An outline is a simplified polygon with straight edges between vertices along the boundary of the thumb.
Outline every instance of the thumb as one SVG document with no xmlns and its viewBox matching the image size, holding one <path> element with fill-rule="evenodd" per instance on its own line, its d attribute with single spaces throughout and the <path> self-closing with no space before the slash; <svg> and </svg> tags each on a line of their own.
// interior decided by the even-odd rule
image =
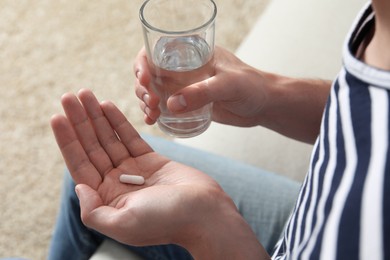
<svg viewBox="0 0 390 260">
<path fill-rule="evenodd" d="M 182 112 L 191 111 L 202 107 L 212 102 L 218 101 L 222 99 L 223 95 L 222 88 L 224 85 L 224 81 L 215 76 L 205 80 L 195 83 L 180 90 L 170 97 L 167 102 L 168 109 L 173 112 Z"/>
<path fill-rule="evenodd" d="M 117 234 L 118 228 L 113 223 L 119 222 L 117 220 L 118 215 L 117 210 L 113 207 L 103 205 L 103 201 L 97 191 L 93 189 L 87 185 L 83 184 L 78 184 L 75 188 L 75 190 L 80 202 L 81 216 L 82 222 L 88 227 L 94 229 L 99 232 L 115 239 L 119 235 Z M 121 226 L 118 227 L 121 228 Z"/>
<path fill-rule="evenodd" d="M 91 224 L 91 220 L 92 212 L 99 207 L 103 205 L 102 199 L 96 191 L 87 185 L 83 184 L 78 184 L 75 188 L 75 190 L 80 202 L 81 218 L 84 224 L 88 226 Z"/>
</svg>

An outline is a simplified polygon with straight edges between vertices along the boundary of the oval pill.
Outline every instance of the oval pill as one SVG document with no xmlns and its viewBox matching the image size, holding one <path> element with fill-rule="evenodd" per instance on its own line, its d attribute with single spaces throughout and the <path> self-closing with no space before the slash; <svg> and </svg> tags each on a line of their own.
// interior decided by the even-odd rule
<svg viewBox="0 0 390 260">
<path fill-rule="evenodd" d="M 146 182 L 145 181 L 144 177 L 136 175 L 134 175 L 122 174 L 119 179 L 121 181 L 119 182 L 130 184 L 138 185 L 142 185 Z"/>
</svg>

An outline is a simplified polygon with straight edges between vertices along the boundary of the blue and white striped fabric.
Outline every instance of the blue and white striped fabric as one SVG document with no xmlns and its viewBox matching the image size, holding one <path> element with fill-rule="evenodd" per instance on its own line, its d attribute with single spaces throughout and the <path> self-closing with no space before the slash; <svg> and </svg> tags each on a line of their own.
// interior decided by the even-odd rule
<svg viewBox="0 0 390 260">
<path fill-rule="evenodd" d="M 320 259 L 329 260 L 362 259 L 367 260 L 390 259 L 390 114 L 390 71 L 384 71 L 371 67 L 356 59 L 354 55 L 362 42 L 368 36 L 374 25 L 374 14 L 369 4 L 360 14 L 345 44 L 343 57 L 344 66 L 333 85 L 323 117 L 320 134 L 315 145 L 311 160 L 311 165 L 294 209 L 284 233 L 284 236 L 277 245 L 272 259 Z"/>
</svg>

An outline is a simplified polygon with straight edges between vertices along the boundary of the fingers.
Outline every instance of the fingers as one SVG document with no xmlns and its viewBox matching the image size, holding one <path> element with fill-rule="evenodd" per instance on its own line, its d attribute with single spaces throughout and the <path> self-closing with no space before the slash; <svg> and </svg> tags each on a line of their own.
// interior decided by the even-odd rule
<svg viewBox="0 0 390 260">
<path fill-rule="evenodd" d="M 157 107 L 154 109 L 150 108 L 147 104 L 146 102 L 142 102 L 142 100 L 140 103 L 140 107 L 143 112 L 145 113 L 144 120 L 146 124 L 153 125 L 157 120 L 161 113 L 159 108 Z"/>
<path fill-rule="evenodd" d="M 160 115 L 160 111 L 158 107 L 160 100 L 159 98 L 150 87 L 151 83 L 151 79 L 152 77 L 149 68 L 145 49 L 143 48 L 139 53 L 136 59 L 134 66 L 134 72 L 136 76 L 135 83 L 135 92 L 136 96 L 140 99 L 140 106 L 141 110 L 145 112 L 145 122 L 148 124 L 154 124 L 159 116 Z"/>
<path fill-rule="evenodd" d="M 102 180 L 101 176 L 95 167 L 91 162 L 83 147 L 79 141 L 77 136 L 72 126 L 66 117 L 62 115 L 54 115 L 51 120 L 51 126 L 57 142 L 67 166 L 72 175 L 72 176 L 76 183 L 83 183 L 88 185 L 96 189 L 98 187 Z"/>
<path fill-rule="evenodd" d="M 133 69 L 138 82 L 139 82 L 140 86 L 148 86 L 150 82 L 151 79 L 150 74 L 145 48 L 142 48 L 140 52 L 138 54 L 135 61 Z M 138 97 L 141 98 L 141 96 Z"/>
<path fill-rule="evenodd" d="M 111 102 L 106 101 L 106 102 L 101 103 L 101 107 L 112 128 L 113 128 L 118 135 L 121 141 L 133 157 L 137 157 L 153 151 L 151 147 L 145 142 L 119 109 Z"/>
<path fill-rule="evenodd" d="M 64 95 L 61 100 L 63 108 L 65 112 L 66 116 L 74 131 L 78 140 L 88 157 L 90 162 L 91 162 L 102 176 L 106 173 L 113 168 L 113 166 L 110 157 L 100 144 L 100 143 L 94 128 L 84 108 L 76 96 L 69 93 Z"/>
<path fill-rule="evenodd" d="M 168 109 L 174 112 L 184 112 L 193 110 L 198 109 L 212 102 L 223 100 L 225 98 L 226 92 L 223 88 L 228 83 L 223 77 L 219 76 L 215 76 L 205 80 L 191 85 L 182 89 L 170 97 L 167 102 Z"/>
<path fill-rule="evenodd" d="M 243 89 L 247 88 L 248 82 L 250 79 L 247 74 L 248 66 L 241 61 L 232 53 L 220 47 L 216 46 L 215 50 L 213 63 L 214 75 L 206 80 L 195 83 L 182 89 L 169 98 L 167 104 L 168 108 L 173 112 L 186 112 L 200 108 L 212 102 L 226 101 L 226 105 L 234 104 Z"/>
<path fill-rule="evenodd" d="M 66 116 L 58 115 L 53 116 L 51 124 L 56 140 L 68 167 L 76 183 L 84 183 L 95 189 L 96 189 L 101 182 L 102 178 L 112 169 L 131 156 L 136 157 L 153 151 L 148 144 L 144 141 L 122 113 L 115 105 L 110 102 L 103 102 L 101 105 L 90 90 L 81 90 L 79 93 L 79 100 L 74 94 L 65 94 L 62 98 L 62 103 Z"/>
<path fill-rule="evenodd" d="M 184 88 L 169 98 L 167 104 L 169 110 L 176 113 L 191 111 L 202 107 L 212 102 L 223 100 L 232 89 L 226 90 L 225 87 L 232 84 L 229 75 L 222 73 Z M 135 85 L 135 91 L 136 95 L 140 100 L 140 108 L 145 114 L 144 121 L 148 124 L 154 124 L 160 115 L 160 111 L 158 107 L 160 100 L 153 90 L 150 86 L 152 82 L 152 73 L 149 68 L 145 49 L 142 49 L 137 56 L 134 68 L 134 72 L 136 76 Z"/>
<path fill-rule="evenodd" d="M 90 90 L 84 89 L 77 94 L 92 124 L 98 140 L 100 144 L 103 148 L 112 162 L 115 168 L 123 161 L 130 156 L 129 152 L 123 144 L 118 138 L 115 132 L 111 126 L 104 113 L 98 101 L 94 95 Z"/>
</svg>

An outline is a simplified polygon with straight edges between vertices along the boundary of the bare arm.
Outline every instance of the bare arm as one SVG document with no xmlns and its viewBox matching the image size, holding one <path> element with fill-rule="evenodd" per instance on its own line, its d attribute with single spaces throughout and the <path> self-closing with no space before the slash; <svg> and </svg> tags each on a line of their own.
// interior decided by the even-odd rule
<svg viewBox="0 0 390 260">
<path fill-rule="evenodd" d="M 331 81 L 308 79 L 301 79 L 287 78 L 276 75 L 269 75 L 273 86 L 269 88 L 269 104 L 263 109 L 263 113 L 261 118 L 259 124 L 284 135 L 294 139 L 309 143 L 313 143 L 316 139 L 319 133 L 322 115 L 329 93 L 331 85 Z"/>
<path fill-rule="evenodd" d="M 214 76 L 204 81 L 199 82 L 182 89 L 168 99 L 168 108 L 175 112 L 185 112 L 199 108 L 213 101 L 213 120 L 220 123 L 245 127 L 260 125 L 267 127 L 291 138 L 310 143 L 314 142 L 319 132 L 320 122 L 331 84 L 330 82 L 319 80 L 292 79 L 258 70 L 244 63 L 233 54 L 222 48 L 217 47 L 215 52 L 214 63 Z M 159 115 L 159 111 L 157 105 L 159 101 L 150 86 L 151 78 L 146 61 L 145 52 L 141 50 L 135 64 L 134 70 L 137 77 L 136 84 L 136 94 L 141 100 L 141 109 L 145 111 L 145 122 L 149 124 L 155 123 Z"/>
<path fill-rule="evenodd" d="M 67 94 L 62 97 L 62 104 L 66 115 L 55 115 L 50 122 L 59 147 L 72 176 L 77 185 L 75 190 L 80 201 L 81 217 L 85 225 L 125 244 L 140 246 L 175 243 L 186 248 L 198 259 L 269 259 L 267 254 L 248 225 L 239 213 L 234 203 L 216 182 L 206 174 L 188 166 L 172 161 L 156 153 L 152 149 L 140 136 L 117 107 L 110 102 L 99 103 L 90 90 L 81 90 L 78 96 Z M 124 173 L 143 176 L 145 180 L 144 185 L 134 185 L 122 183 L 118 177 Z"/>
</svg>

